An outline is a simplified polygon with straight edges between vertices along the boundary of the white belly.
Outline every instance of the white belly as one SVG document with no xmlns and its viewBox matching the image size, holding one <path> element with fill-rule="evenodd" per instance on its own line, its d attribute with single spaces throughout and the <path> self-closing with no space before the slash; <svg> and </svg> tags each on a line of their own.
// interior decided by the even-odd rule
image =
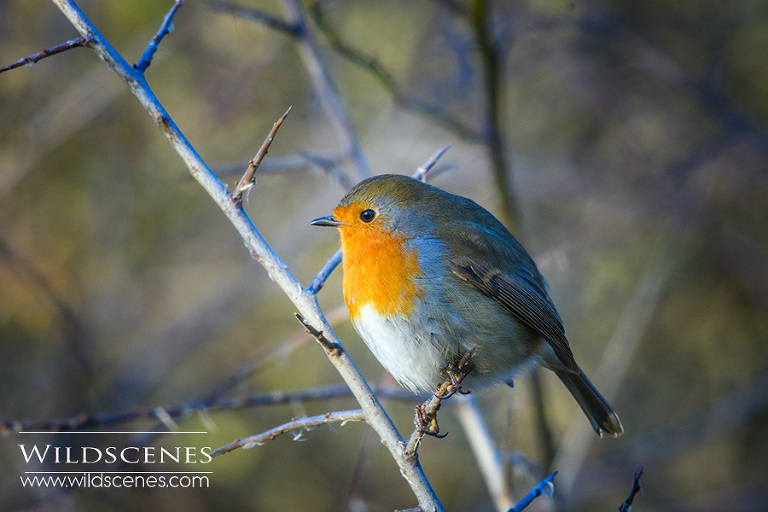
<svg viewBox="0 0 768 512">
<path fill-rule="evenodd" d="M 358 318 L 353 322 L 356 330 L 377 359 L 401 385 L 415 392 L 424 391 L 434 391 L 440 380 L 439 373 L 446 367 L 447 359 L 433 344 L 431 339 L 426 339 L 422 333 L 417 336 L 407 333 L 403 320 L 392 317 L 384 319 L 374 313 L 370 306 L 364 306 L 360 311 Z"/>
</svg>

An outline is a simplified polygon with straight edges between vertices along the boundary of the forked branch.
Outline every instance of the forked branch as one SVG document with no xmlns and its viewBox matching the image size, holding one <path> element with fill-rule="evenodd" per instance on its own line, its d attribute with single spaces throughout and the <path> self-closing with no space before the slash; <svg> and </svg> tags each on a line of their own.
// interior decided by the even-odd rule
<svg viewBox="0 0 768 512">
<path fill-rule="evenodd" d="M 308 322 L 334 344 L 341 345 L 319 306 L 316 295 L 303 287 L 263 238 L 243 209 L 234 203 L 224 184 L 217 178 L 174 122 L 147 83 L 142 73 L 128 64 L 87 18 L 73 0 L 52 0 L 86 40 L 86 44 L 123 80 L 163 133 L 197 180 L 223 212 L 241 236 L 252 257 L 259 262 L 271 278 L 282 290 Z M 338 356 L 329 358 L 351 390 L 365 414 L 366 422 L 374 429 L 390 452 L 417 499 L 421 508 L 426 511 L 443 511 L 442 506 L 430 485 L 416 457 L 406 457 L 401 436 L 369 387 L 345 351 L 334 351 Z M 287 5 L 296 6 L 287 0 Z"/>
</svg>

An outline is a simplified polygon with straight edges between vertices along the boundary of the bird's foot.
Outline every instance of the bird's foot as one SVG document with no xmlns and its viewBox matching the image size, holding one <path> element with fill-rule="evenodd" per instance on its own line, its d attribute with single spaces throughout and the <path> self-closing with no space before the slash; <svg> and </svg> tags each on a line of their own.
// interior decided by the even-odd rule
<svg viewBox="0 0 768 512">
<path fill-rule="evenodd" d="M 430 399 L 429 401 L 415 407 L 414 423 L 417 431 L 423 434 L 439 438 L 445 437 L 448 433 L 440 434 L 440 429 L 437 420 L 437 411 L 440 406 L 439 402 L 436 406 L 432 404 Z"/>
</svg>

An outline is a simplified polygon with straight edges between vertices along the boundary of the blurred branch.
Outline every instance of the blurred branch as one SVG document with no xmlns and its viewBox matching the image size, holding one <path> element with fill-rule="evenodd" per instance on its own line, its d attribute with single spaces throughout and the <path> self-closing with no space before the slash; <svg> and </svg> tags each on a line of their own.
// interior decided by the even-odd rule
<svg viewBox="0 0 768 512">
<path fill-rule="evenodd" d="M 93 365 L 85 350 L 88 345 L 89 335 L 82 319 L 71 306 L 51 284 L 49 280 L 33 263 L 16 252 L 4 239 L 0 236 L 0 263 L 7 267 L 13 276 L 30 284 L 44 296 L 52 306 L 60 325 L 68 349 L 74 357 L 82 371 L 81 375 L 86 381 L 93 373 Z"/>
<path fill-rule="evenodd" d="M 535 487 L 519 502 L 513 507 L 509 509 L 509 512 L 520 512 L 526 508 L 537 498 L 542 495 L 551 496 L 554 491 L 554 479 L 558 472 L 556 471 L 544 479 Z"/>
<path fill-rule="evenodd" d="M 544 386 L 541 369 L 537 367 L 530 372 L 530 377 L 532 401 L 534 412 L 535 430 L 537 433 L 537 439 L 541 453 L 543 467 L 545 471 L 552 470 L 555 453 L 555 445 L 547 414 L 546 401 L 544 395 Z"/>
<path fill-rule="evenodd" d="M 259 9 L 224 0 L 213 0 L 206 3 L 213 11 L 228 13 L 239 18 L 258 23 L 279 31 L 291 36 L 300 36 L 300 28 L 266 12 Z"/>
<path fill-rule="evenodd" d="M 474 141 L 480 138 L 476 131 L 469 127 L 437 105 L 430 104 L 409 96 L 405 94 L 392 75 L 376 58 L 368 55 L 344 40 L 322 11 L 321 2 L 317 1 L 312 3 L 309 11 L 317 27 L 335 51 L 341 56 L 357 66 L 373 75 L 381 86 L 389 93 L 395 103 L 403 108 L 423 114 L 441 127 L 450 131 L 464 139 Z"/>
<path fill-rule="evenodd" d="M 318 45 L 307 26 L 301 3 L 296 0 L 282 0 L 283 9 L 289 19 L 285 21 L 257 9 L 227 1 L 209 1 L 209 6 L 216 11 L 225 12 L 278 30 L 297 39 L 299 52 L 312 80 L 316 92 L 345 150 L 356 166 L 359 178 L 364 178 L 371 174 L 368 164 L 361 149 L 356 133 L 347 115 L 336 86 L 320 53 Z"/>
<path fill-rule="evenodd" d="M 607 391 L 606 398 L 610 399 L 614 390 L 619 388 L 651 322 L 655 311 L 666 290 L 674 269 L 674 262 L 679 248 L 690 228 L 694 214 L 699 215 L 705 210 L 712 188 L 715 184 L 715 170 L 706 168 L 703 164 L 712 154 L 709 147 L 704 146 L 701 150 L 705 158 L 691 158 L 691 169 L 677 179 L 678 190 L 675 196 L 679 218 L 670 216 L 658 230 L 659 234 L 630 295 L 594 374 L 594 382 Z M 579 471 L 584 462 L 589 446 L 594 440 L 587 426 L 575 415 L 566 431 L 555 458 L 557 467 L 569 467 L 575 469 L 564 476 L 560 483 L 569 495 Z M 694 174 L 693 169 L 698 162 L 698 173 Z"/>
<path fill-rule="evenodd" d="M 756 377 L 746 385 L 718 397 L 716 401 L 711 402 L 681 419 L 661 424 L 654 430 L 636 438 L 632 445 L 625 449 L 612 453 L 610 461 L 603 460 L 607 474 L 617 469 L 617 463 L 629 460 L 642 460 L 645 465 L 660 465 L 692 452 L 729 434 L 768 412 L 768 370 Z"/>
<path fill-rule="evenodd" d="M 133 67 L 141 73 L 144 73 L 148 67 L 149 67 L 162 39 L 173 30 L 173 26 L 172 22 L 175 15 L 182 5 L 183 0 L 175 0 L 174 4 L 166 15 L 160 28 L 148 45 L 139 62 Z"/>
<path fill-rule="evenodd" d="M 72 0 L 52 0 L 87 41 L 88 46 L 123 80 L 163 133 L 187 166 L 194 177 L 212 198 L 240 234 L 253 258 L 257 260 L 305 318 L 331 341 L 336 348 L 342 346 L 320 309 L 316 295 L 304 289 L 263 238 L 242 208 L 233 202 L 225 187 L 211 171 L 170 117 L 147 83 L 143 74 L 129 65 L 125 60 L 104 38 Z M 377 433 L 395 460 L 403 476 L 409 484 L 423 510 L 443 510 L 420 465 L 417 458 L 405 453 L 402 438 L 355 366 L 344 350 L 337 349 L 326 353 L 352 392 L 365 413 L 366 420 Z M 301 19 L 300 5 L 296 2 L 286 0 L 285 6 L 294 19 Z M 312 45 L 305 38 L 304 53 L 314 52 Z"/>
<path fill-rule="evenodd" d="M 320 168 L 327 174 L 338 181 L 345 189 L 349 190 L 355 185 L 357 181 L 349 177 L 341 168 L 340 163 L 348 158 L 336 158 L 323 156 L 315 153 L 306 152 L 302 152 L 302 157 L 308 162 Z"/>
<path fill-rule="evenodd" d="M 21 59 L 7 66 L 0 68 L 0 73 L 26 65 L 34 64 L 47 57 L 75 48 L 83 47 L 86 42 L 86 38 L 82 36 L 71 40 L 54 46 L 32 55 Z"/>
<path fill-rule="evenodd" d="M 298 329 L 291 334 L 260 353 L 249 362 L 244 364 L 237 368 L 227 377 L 207 391 L 198 396 L 197 401 L 206 401 L 211 402 L 217 400 L 233 388 L 253 375 L 268 364 L 272 363 L 276 360 L 284 358 L 309 341 L 305 329 Z M 348 310 L 344 304 L 332 309 L 325 314 L 329 324 L 333 326 L 348 318 Z"/>
<path fill-rule="evenodd" d="M 595 8 L 584 8 L 585 13 L 601 13 L 597 16 L 585 16 L 580 20 L 582 28 L 589 31 L 599 33 L 601 38 L 609 39 L 626 53 L 631 62 L 641 68 L 651 76 L 655 77 L 680 90 L 684 97 L 694 97 L 705 111 L 718 121 L 727 133 L 738 137 L 742 137 L 764 154 L 768 154 L 768 133 L 749 118 L 710 76 L 693 77 L 672 57 L 662 50 L 655 46 L 632 26 L 619 18 L 605 13 L 603 9 Z"/>
<path fill-rule="evenodd" d="M 286 433 L 293 432 L 293 440 L 298 441 L 302 439 L 303 431 L 308 431 L 315 427 L 320 425 L 338 422 L 343 426 L 350 421 L 365 421 L 366 417 L 362 410 L 352 410 L 350 411 L 329 412 L 319 416 L 299 418 L 279 426 L 266 432 L 238 440 L 230 444 L 219 448 L 213 451 L 211 455 L 214 457 L 228 453 L 238 448 L 248 449 L 256 446 L 260 446 L 269 441 L 273 440 L 277 437 Z"/>
<path fill-rule="evenodd" d="M 261 394 L 215 400 L 210 402 L 196 400 L 173 406 L 159 406 L 124 412 L 100 414 L 82 414 L 66 419 L 33 421 L 27 420 L 0 420 L 0 432 L 43 431 L 59 432 L 84 430 L 88 428 L 120 425 L 140 420 L 159 420 L 168 425 L 168 419 L 175 421 L 190 414 L 218 410 L 230 410 L 286 404 L 299 402 L 325 400 L 352 396 L 349 386 L 337 385 L 290 391 L 276 390 Z M 396 388 L 382 388 L 377 390 L 377 394 L 399 400 L 413 400 L 413 394 Z"/>
<path fill-rule="evenodd" d="M 291 25 L 297 27 L 299 52 L 313 82 L 315 89 L 338 136 L 341 140 L 346 152 L 350 155 L 357 168 L 358 176 L 363 178 L 371 175 L 368 164 L 364 156 L 354 129 L 344 107 L 336 86 L 321 55 L 320 50 L 306 23 L 302 3 L 298 0 L 283 0 L 282 5 Z"/>
<path fill-rule="evenodd" d="M 624 502 L 619 508 L 619 512 L 630 512 L 634 499 L 638 493 L 642 493 L 642 485 L 640 480 L 643 473 L 643 468 L 641 468 L 639 472 L 635 473 L 631 489 L 627 497 Z"/>
<path fill-rule="evenodd" d="M 627 463 L 649 466 L 660 467 L 672 465 L 689 454 L 699 452 L 727 436 L 734 436 L 736 432 L 754 432 L 753 428 L 768 412 L 768 370 L 756 377 L 744 386 L 721 395 L 714 402 L 710 402 L 682 418 L 658 422 L 655 429 L 638 434 L 630 445 L 613 450 L 610 454 L 592 457 L 589 461 L 589 477 L 579 478 L 569 494 L 569 506 L 578 509 L 581 504 L 593 500 L 594 496 L 609 486 L 624 485 Z M 723 506 L 713 505 L 710 510 L 726 510 L 734 502 L 725 500 L 717 502 L 727 504 Z M 718 490 L 717 500 L 723 499 L 723 488 Z M 693 506 L 692 511 L 702 508 Z"/>
<path fill-rule="evenodd" d="M 667 285 L 672 267 L 671 262 L 682 234 L 673 234 L 668 230 L 663 230 L 636 281 L 634 287 L 608 343 L 596 371 L 594 381 L 599 384 L 600 388 L 606 390 L 606 398 L 610 399 L 619 387 L 646 331 Z M 561 486 L 565 489 L 564 494 L 569 494 L 586 456 L 594 437 L 589 426 L 576 412 L 562 439 L 555 458 L 554 467 L 567 467 L 572 469 L 562 479 Z"/>
<path fill-rule="evenodd" d="M 506 473 L 501 455 L 494 441 L 478 403 L 473 395 L 465 395 L 460 397 L 451 404 L 471 446 L 481 473 L 497 510 L 501 512 L 506 511 L 512 507 L 513 501 L 506 479 Z"/>
<path fill-rule="evenodd" d="M 502 133 L 501 116 L 505 109 L 503 93 L 503 55 L 494 39 L 490 26 L 493 19 L 487 0 L 473 0 L 471 9 L 470 22 L 483 66 L 484 82 L 484 139 L 488 147 L 494 176 L 500 199 L 502 220 L 511 232 L 516 236 L 520 236 L 520 221 L 516 197 L 510 179 L 512 172 L 505 145 L 506 135 Z"/>
<path fill-rule="evenodd" d="M 279 157 L 272 157 L 259 165 L 259 174 L 284 174 L 284 173 L 305 171 L 314 167 L 319 168 L 330 175 L 347 188 L 351 188 L 355 183 L 338 170 L 341 163 L 347 160 L 346 156 L 339 153 L 322 154 L 306 152 L 301 152 L 297 154 Z M 241 162 L 217 164 L 211 167 L 217 175 L 225 177 L 239 175 L 244 167 L 248 166 L 249 162 Z"/>
<path fill-rule="evenodd" d="M 248 192 L 256 182 L 255 177 L 255 173 L 257 169 L 266 155 L 272 143 L 277 132 L 290 112 L 292 107 L 289 107 L 281 117 L 274 124 L 267 137 L 253 159 L 249 161 L 249 164 L 242 178 L 238 181 L 235 189 L 232 194 L 232 199 L 235 204 L 241 205 L 243 198 L 243 194 Z"/>
</svg>

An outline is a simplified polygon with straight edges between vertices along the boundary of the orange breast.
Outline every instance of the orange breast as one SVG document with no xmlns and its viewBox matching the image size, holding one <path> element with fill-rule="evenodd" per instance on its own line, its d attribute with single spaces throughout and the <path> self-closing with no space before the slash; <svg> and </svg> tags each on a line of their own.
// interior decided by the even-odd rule
<svg viewBox="0 0 768 512">
<path fill-rule="evenodd" d="M 343 287 L 345 302 L 353 319 L 357 318 L 360 310 L 369 305 L 382 316 L 389 316 L 397 314 L 408 314 L 414 306 L 414 301 L 423 296 L 423 292 L 413 279 L 421 273 L 418 263 L 418 256 L 415 249 L 408 250 L 404 246 L 405 239 L 392 234 L 378 226 L 368 225 L 364 226 L 348 226 L 340 230 L 343 255 Z"/>
</svg>

